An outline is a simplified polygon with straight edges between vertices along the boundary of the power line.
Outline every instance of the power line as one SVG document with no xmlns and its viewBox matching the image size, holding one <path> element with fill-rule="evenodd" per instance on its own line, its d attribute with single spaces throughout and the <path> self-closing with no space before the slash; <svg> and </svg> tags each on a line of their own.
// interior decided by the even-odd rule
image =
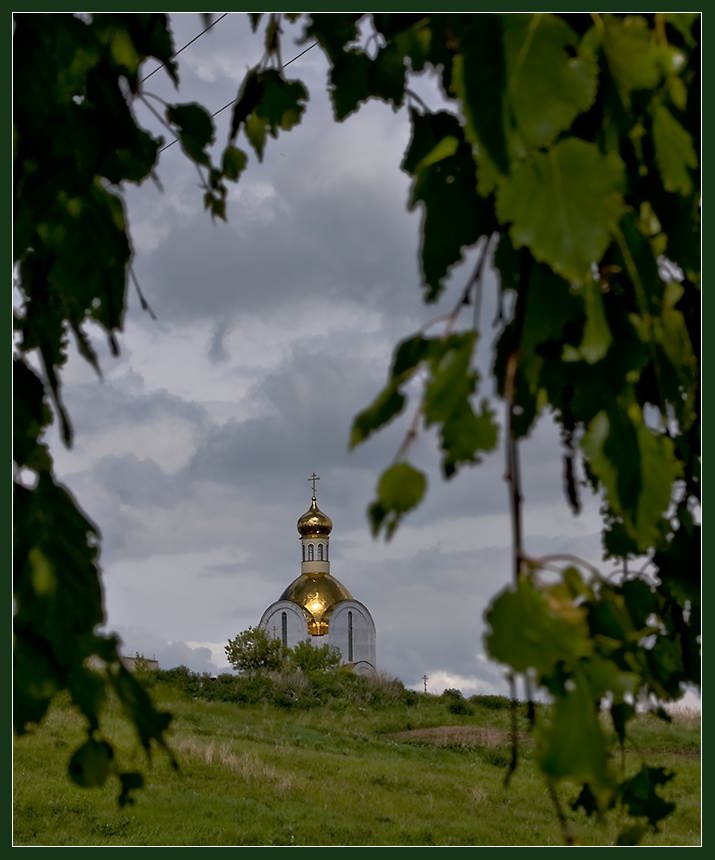
<svg viewBox="0 0 715 860">
<path fill-rule="evenodd" d="M 301 57 L 318 44 L 317 41 L 280 67 L 281 70 L 285 68 L 292 63 Z M 212 118 L 216 116 L 223 111 L 234 104 L 238 101 L 238 97 L 237 97 L 220 108 L 211 115 Z M 178 142 L 179 138 L 175 138 L 175 139 L 160 149 L 157 154 L 159 154 L 172 146 Z"/>
<path fill-rule="evenodd" d="M 218 18 L 176 52 L 170 59 L 174 59 L 176 57 L 188 47 L 222 20 L 226 17 L 228 13 L 225 13 Z M 140 81 L 142 84 L 158 71 L 163 68 L 165 64 L 161 64 Z"/>
</svg>

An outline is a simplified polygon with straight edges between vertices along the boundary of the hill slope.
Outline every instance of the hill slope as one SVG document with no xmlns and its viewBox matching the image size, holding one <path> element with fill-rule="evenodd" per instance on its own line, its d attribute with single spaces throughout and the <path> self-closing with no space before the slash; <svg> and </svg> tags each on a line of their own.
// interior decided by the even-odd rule
<svg viewBox="0 0 715 860">
<path fill-rule="evenodd" d="M 308 709 L 261 704 L 245 705 L 196 699 L 170 684 L 156 684 L 153 691 L 159 702 L 174 713 L 173 746 L 181 765 L 178 775 L 171 770 L 165 756 L 158 753 L 149 767 L 115 707 L 110 705 L 110 724 L 124 767 L 134 766 L 144 771 L 148 782 L 132 807 L 118 809 L 115 779 L 102 789 L 79 789 L 66 776 L 67 759 L 81 738 L 80 721 L 64 702 L 55 706 L 37 734 L 16 741 L 14 768 L 14 841 L 16 845 L 522 845 L 561 844 L 561 835 L 547 792 L 537 776 L 528 739 L 523 743 L 521 763 L 507 790 L 503 783 L 509 761 L 508 712 L 491 698 L 461 708 L 448 698 L 414 694 L 407 705 L 398 699 L 368 708 L 340 701 Z M 650 763 L 674 769 L 678 775 L 662 792 L 678 805 L 662 833 L 646 836 L 644 845 L 700 845 L 700 736 L 698 719 L 684 715 L 668 725 L 650 716 L 638 718 L 633 739 Z M 613 844 L 618 823 L 603 831 L 583 814 L 567 811 L 579 843 Z M 626 754 L 626 769 L 636 771 L 640 765 L 640 754 L 631 748 Z M 574 791 L 562 790 L 566 810 Z"/>
</svg>

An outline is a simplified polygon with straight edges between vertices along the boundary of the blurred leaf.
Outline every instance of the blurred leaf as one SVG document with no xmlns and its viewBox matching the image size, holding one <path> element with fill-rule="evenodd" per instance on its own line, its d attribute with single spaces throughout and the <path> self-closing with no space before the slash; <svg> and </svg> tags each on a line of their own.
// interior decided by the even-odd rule
<svg viewBox="0 0 715 860">
<path fill-rule="evenodd" d="M 609 745 L 599 720 L 597 703 L 595 703 L 587 681 L 580 673 L 576 673 L 570 681 L 571 687 L 555 698 L 547 721 L 538 726 L 537 737 L 539 745 L 538 757 L 540 766 L 544 773 L 557 781 L 566 778 L 572 778 L 588 784 L 600 809 L 606 808 L 611 798 L 609 787 L 611 779 L 608 769 Z"/>
<path fill-rule="evenodd" d="M 247 164 L 247 156 L 245 152 L 235 146 L 229 145 L 223 153 L 222 170 L 226 178 L 232 181 L 237 181 Z"/>
<path fill-rule="evenodd" d="M 605 56 L 610 70 L 622 99 L 628 105 L 631 91 L 655 87 L 661 77 L 658 62 L 658 48 L 644 16 L 628 15 L 621 19 L 607 13 L 602 19 L 601 37 Z"/>
<path fill-rule="evenodd" d="M 491 234 L 493 223 L 493 214 L 488 206 L 477 196 L 475 168 L 470 149 L 464 140 L 463 133 L 455 117 L 448 114 L 422 115 L 412 109 L 411 114 L 413 135 L 402 164 L 402 169 L 415 175 L 409 207 L 414 210 L 421 202 L 424 206 L 420 257 L 428 301 L 435 301 L 442 292 L 444 278 L 449 268 L 462 258 L 462 248 L 474 244 L 480 237 Z M 458 139 L 460 145 L 453 155 L 433 160 L 433 153 L 445 135 Z"/>
<path fill-rule="evenodd" d="M 371 60 L 363 51 L 356 49 L 351 49 L 340 54 L 335 60 L 330 75 L 330 85 L 335 117 L 339 121 L 343 120 L 358 108 L 360 104 L 368 99 L 371 94 L 370 79 Z"/>
<path fill-rule="evenodd" d="M 589 638 L 584 610 L 570 601 L 556 595 L 551 596 L 539 589 L 527 577 L 521 577 L 517 586 L 503 591 L 492 603 L 485 616 L 489 629 L 485 640 L 488 652 L 492 658 L 508 665 L 518 672 L 525 672 L 532 668 L 542 675 L 550 674 L 559 663 L 570 664 L 591 653 L 593 646 Z"/>
<path fill-rule="evenodd" d="M 646 817 L 650 825 L 655 828 L 658 822 L 667 816 L 675 808 L 674 804 L 663 800 L 657 792 L 658 788 L 672 781 L 673 775 L 662 768 L 649 767 L 644 765 L 638 773 L 624 783 L 622 801 L 628 810 L 629 814 L 635 817 Z"/>
<path fill-rule="evenodd" d="M 262 161 L 267 135 L 266 123 L 253 112 L 247 119 L 245 123 L 245 132 L 248 140 L 255 152 L 259 160 Z"/>
<path fill-rule="evenodd" d="M 504 48 L 507 60 L 507 92 L 512 107 L 515 126 L 519 133 L 530 146 L 547 146 L 553 142 L 559 133 L 568 129 L 576 117 L 589 109 L 595 99 L 597 84 L 597 63 L 595 55 L 588 44 L 579 44 L 575 33 L 561 17 L 548 14 L 511 14 L 502 16 L 504 31 Z"/>
<path fill-rule="evenodd" d="M 501 182 L 497 195 L 497 213 L 501 221 L 511 222 L 510 235 L 516 248 L 528 246 L 536 259 L 546 263 L 556 272 L 571 281 L 583 281 L 588 278 L 592 265 L 600 260 L 609 242 L 611 230 L 615 228 L 622 209 L 623 170 L 621 163 L 602 156 L 594 145 L 574 138 L 568 138 L 559 142 L 547 153 L 535 156 L 532 163 L 518 165 L 510 176 Z"/>
<path fill-rule="evenodd" d="M 378 483 L 376 502 L 370 507 L 374 534 L 378 534 L 380 529 L 384 525 L 386 537 L 391 538 L 403 516 L 419 504 L 424 496 L 428 484 L 425 474 L 406 463 L 398 463 L 384 471 Z"/>
<path fill-rule="evenodd" d="M 564 347 L 564 360 L 576 360 L 581 358 L 590 364 L 600 361 L 606 354 L 612 342 L 611 331 L 605 315 L 601 286 L 596 280 L 586 280 L 582 286 L 581 291 L 585 307 L 586 320 L 581 343 L 577 349 L 569 346 Z"/>
<path fill-rule="evenodd" d="M 616 846 L 633 846 L 638 844 L 646 831 L 646 828 L 641 825 L 635 825 L 626 828 L 619 833 L 616 842 Z"/>
<path fill-rule="evenodd" d="M 144 779 L 141 773 L 135 772 L 126 772 L 119 775 L 121 786 L 121 792 L 118 799 L 120 807 L 134 804 L 134 799 L 131 793 L 144 787 Z"/>
<path fill-rule="evenodd" d="M 670 502 L 672 484 L 681 470 L 675 458 L 672 441 L 664 435 L 656 434 L 645 426 L 639 410 L 634 405 L 601 412 L 593 419 L 583 440 L 583 448 L 592 469 L 604 486 L 610 507 L 623 518 L 624 525 L 642 550 L 658 539 L 657 526 Z"/>
<path fill-rule="evenodd" d="M 610 707 L 610 712 L 614 728 L 618 737 L 621 746 L 623 746 L 626 738 L 626 723 L 636 715 L 635 708 L 630 704 L 626 702 L 613 702 Z"/>
<path fill-rule="evenodd" d="M 354 418 L 351 434 L 350 445 L 351 449 L 362 443 L 376 431 L 385 425 L 402 412 L 406 402 L 405 397 L 399 392 L 394 384 L 389 383 L 378 396 L 373 403 Z"/>
<path fill-rule="evenodd" d="M 320 44 L 332 63 L 338 62 L 347 45 L 357 40 L 358 36 L 358 28 L 357 23 L 364 13 L 323 13 L 310 15 L 303 42 L 313 39 Z"/>
<path fill-rule="evenodd" d="M 666 191 L 689 195 L 693 187 L 692 178 L 689 170 L 697 170 L 698 162 L 691 137 L 665 106 L 659 105 L 655 108 L 653 123 L 653 138 L 656 159 Z"/>
<path fill-rule="evenodd" d="M 461 40 L 459 53 L 455 59 L 454 70 L 454 85 L 461 102 L 466 120 L 465 133 L 468 140 L 477 147 L 483 147 L 500 172 L 506 174 L 509 170 L 504 97 L 506 92 L 507 82 L 503 26 L 509 16 L 495 15 L 475 15 L 475 23 Z"/>
<path fill-rule="evenodd" d="M 205 148 L 214 142 L 214 124 L 210 115 L 201 105 L 194 104 L 175 105 L 167 107 L 166 112 L 167 121 L 176 127 L 182 148 L 191 159 L 198 163 L 208 165 L 210 160 Z"/>
<path fill-rule="evenodd" d="M 103 786 L 109 774 L 111 754 L 111 748 L 106 743 L 90 739 L 75 751 L 69 762 L 69 774 L 74 782 L 83 787 Z"/>
</svg>

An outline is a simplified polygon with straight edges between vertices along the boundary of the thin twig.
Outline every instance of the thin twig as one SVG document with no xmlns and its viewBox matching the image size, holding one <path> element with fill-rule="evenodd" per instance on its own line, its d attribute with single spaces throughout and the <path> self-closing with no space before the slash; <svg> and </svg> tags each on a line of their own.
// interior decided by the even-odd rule
<svg viewBox="0 0 715 860">
<path fill-rule="evenodd" d="M 424 408 L 425 400 L 423 395 L 413 416 L 412 420 L 403 440 L 394 457 L 393 462 L 395 464 L 401 461 L 414 441 L 418 437 L 419 424 Z"/>
<path fill-rule="evenodd" d="M 474 303 L 473 328 L 479 335 L 481 309 L 483 289 L 483 279 L 482 275 L 485 263 L 488 256 L 488 251 L 493 237 L 493 233 L 486 237 L 485 243 L 476 274 L 475 286 L 473 299 Z"/>
<path fill-rule="evenodd" d="M 431 113 L 429 108 L 421 97 L 410 88 L 405 88 L 404 92 L 408 97 L 413 100 L 427 113 Z"/>
<path fill-rule="evenodd" d="M 140 93 L 139 97 L 142 102 L 150 111 L 155 117 L 170 133 L 174 133 L 173 129 L 146 99 L 145 97 L 149 93 Z M 197 171 L 200 182 L 200 187 L 207 191 L 209 190 L 205 179 L 198 164 L 192 159 L 192 161 Z M 160 149 L 159 152 L 164 151 Z"/>
<path fill-rule="evenodd" d="M 595 577 L 601 579 L 601 574 L 598 568 L 576 555 L 568 553 L 555 553 L 537 557 L 528 557 L 529 564 L 536 566 L 546 566 L 552 562 L 570 562 L 571 564 L 578 565 L 588 570 Z"/>
<path fill-rule="evenodd" d="M 570 828 L 554 786 L 551 780 L 547 780 L 547 787 L 558 819 L 561 827 L 564 841 L 566 845 L 573 845 L 574 841 Z"/>
<path fill-rule="evenodd" d="M 145 97 L 150 97 L 155 99 L 160 102 L 163 106 L 168 107 L 170 106 L 168 102 L 164 99 L 156 94 L 148 91 L 143 90 L 141 95 Z"/>
<path fill-rule="evenodd" d="M 518 735 L 517 712 L 516 685 L 514 674 L 510 673 L 508 676 L 511 703 L 510 705 L 511 727 L 511 759 L 509 767 L 505 776 L 504 783 L 505 788 L 509 786 L 510 781 L 518 766 Z"/>
<path fill-rule="evenodd" d="M 528 278 L 523 277 L 514 312 L 514 323 L 512 348 L 507 362 L 504 388 L 506 436 L 505 446 L 506 464 L 506 477 L 509 493 L 510 512 L 512 527 L 512 552 L 514 581 L 517 586 L 522 572 L 523 544 L 521 505 L 522 500 L 518 448 L 514 430 L 514 405 L 516 377 L 518 366 L 519 348 L 525 316 Z M 511 735 L 512 755 L 510 768 L 505 779 L 505 786 L 509 784 L 512 775 L 518 764 L 518 747 L 516 685 L 513 672 L 510 676 L 512 734 Z"/>
<path fill-rule="evenodd" d="M 141 306 L 144 311 L 148 312 L 153 321 L 157 321 L 157 317 L 148 303 L 142 291 L 135 273 L 133 267 L 129 267 L 129 272 L 133 282 L 139 298 Z"/>
</svg>

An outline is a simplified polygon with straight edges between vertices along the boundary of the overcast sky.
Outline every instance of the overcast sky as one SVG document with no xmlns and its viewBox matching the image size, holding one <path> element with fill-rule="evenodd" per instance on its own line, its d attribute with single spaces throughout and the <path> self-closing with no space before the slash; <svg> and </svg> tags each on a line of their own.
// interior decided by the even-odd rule
<svg viewBox="0 0 715 860">
<path fill-rule="evenodd" d="M 58 471 L 103 534 L 102 562 L 108 627 L 122 635 L 125 652 L 157 656 L 163 669 L 182 664 L 200 672 L 225 670 L 225 642 L 259 620 L 263 611 L 299 573 L 300 554 L 295 522 L 310 504 L 309 473 L 319 473 L 319 505 L 333 520 L 331 572 L 371 609 L 376 625 L 378 666 L 418 688 L 425 673 L 432 693 L 453 685 L 468 693 L 506 691 L 501 669 L 484 658 L 482 615 L 491 597 L 510 582 L 510 531 L 502 449 L 447 484 L 440 478 L 435 437 L 425 436 L 414 448 L 414 462 L 429 473 L 428 498 L 388 543 L 371 539 L 365 513 L 381 470 L 390 462 L 406 429 L 403 419 L 352 454 L 346 451 L 351 419 L 383 386 L 394 344 L 455 301 L 470 265 L 455 269 L 445 301 L 436 309 L 422 304 L 417 258 L 420 213 L 407 213 L 408 178 L 398 167 L 409 138 L 408 112 L 373 102 L 341 124 L 335 124 L 326 91 L 327 65 L 316 47 L 285 71 L 305 81 L 311 97 L 302 125 L 267 144 L 263 165 L 254 158 L 228 199 L 228 224 L 213 224 L 204 210 L 196 172 L 176 144 L 161 155 L 158 167 L 163 193 L 150 181 L 126 193 L 136 272 L 158 322 L 140 310 L 133 290 L 120 358 L 113 359 L 102 346 L 104 383 L 76 356 L 65 373 L 65 396 L 76 431 L 75 448 L 68 452 L 53 438 Z M 563 498 L 558 437 L 546 419 L 523 446 L 526 548 L 532 553 L 573 552 L 600 562 L 598 499 L 589 499 L 580 517 L 572 516 Z M 179 56 L 181 85 L 178 97 L 163 71 L 148 80 L 147 89 L 170 101 L 198 101 L 214 111 L 235 97 L 245 71 L 259 60 L 264 49 L 242 14 L 231 14 Z M 497 285 L 491 271 L 486 280 L 482 319 L 487 323 L 479 359 L 486 368 Z M 198 14 L 172 15 L 177 49 L 203 29 Z M 433 110 L 442 104 L 435 82 L 426 76 L 415 85 Z M 217 116 L 217 155 L 225 145 L 231 110 Z M 144 126 L 160 134 L 156 121 L 139 105 L 137 115 Z M 283 47 L 284 61 L 301 51 L 289 37 Z"/>
</svg>

